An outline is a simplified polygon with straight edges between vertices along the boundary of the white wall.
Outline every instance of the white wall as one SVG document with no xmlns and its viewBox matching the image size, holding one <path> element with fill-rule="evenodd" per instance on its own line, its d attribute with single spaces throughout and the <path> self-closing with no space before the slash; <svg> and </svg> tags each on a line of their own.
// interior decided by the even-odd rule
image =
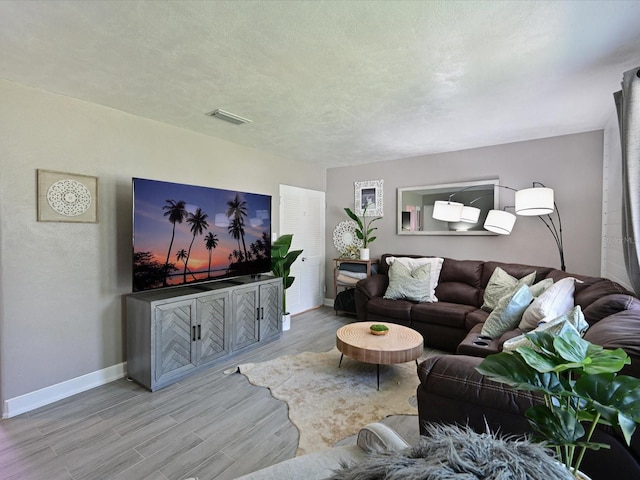
<svg viewBox="0 0 640 480">
<path fill-rule="evenodd" d="M 339 255 L 333 246 L 332 231 L 339 222 L 348 219 L 342 208 L 354 205 L 354 181 L 384 179 L 384 218 L 378 222 L 377 240 L 370 246 L 372 259 L 386 253 L 428 254 L 461 259 L 494 260 L 527 264 L 560 267 L 559 254 L 551 235 L 539 219 L 519 216 L 511 236 L 396 236 L 396 188 L 499 178 L 502 185 L 519 189 L 531 186 L 534 180 L 554 189 L 556 202 L 561 212 L 567 272 L 598 276 L 600 272 L 603 131 L 590 132 L 467 150 L 350 167 L 330 168 L 327 172 L 327 259 Z M 501 206 L 514 205 L 513 192 L 500 189 Z M 327 292 L 333 292 L 331 270 L 332 266 L 327 263 Z"/>
<path fill-rule="evenodd" d="M 255 150 L 92 104 L 0 80 L 0 200 L 0 396 L 4 401 L 121 363 L 126 359 L 123 349 L 123 295 L 131 291 L 131 180 L 133 176 L 269 194 L 273 196 L 274 230 L 279 223 L 279 183 L 325 191 L 325 169 L 271 156 Z M 99 180 L 99 224 L 44 223 L 36 221 L 36 172 L 38 168 L 97 176 Z"/>
</svg>

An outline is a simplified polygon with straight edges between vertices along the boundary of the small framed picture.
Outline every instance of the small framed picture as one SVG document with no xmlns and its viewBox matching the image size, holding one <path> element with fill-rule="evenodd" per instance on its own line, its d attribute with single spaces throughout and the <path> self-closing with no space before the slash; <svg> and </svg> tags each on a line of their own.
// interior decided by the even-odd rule
<svg viewBox="0 0 640 480">
<path fill-rule="evenodd" d="M 355 213 L 358 215 L 362 215 L 366 208 L 365 216 L 372 216 L 383 217 L 383 180 L 369 180 L 371 181 L 355 182 Z"/>
<path fill-rule="evenodd" d="M 97 213 L 98 177 L 37 169 L 37 221 L 46 222 L 98 223 Z"/>
</svg>

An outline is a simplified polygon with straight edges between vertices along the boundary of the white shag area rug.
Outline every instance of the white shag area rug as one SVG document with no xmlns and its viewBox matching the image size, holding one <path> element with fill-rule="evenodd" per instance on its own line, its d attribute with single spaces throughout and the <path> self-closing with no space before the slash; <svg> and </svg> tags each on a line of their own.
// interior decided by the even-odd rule
<svg viewBox="0 0 640 480">
<path fill-rule="evenodd" d="M 389 415 L 417 415 L 415 395 L 419 381 L 415 362 L 380 366 L 380 391 L 376 389 L 376 365 L 356 361 L 345 356 L 339 369 L 340 352 L 336 348 L 326 353 L 307 352 L 293 356 L 284 356 L 265 362 L 239 365 L 239 372 L 245 375 L 252 384 L 268 388 L 274 397 L 288 403 L 289 417 L 300 433 L 297 456 L 331 447 L 342 438 L 355 434 L 366 424 L 379 421 Z"/>
</svg>

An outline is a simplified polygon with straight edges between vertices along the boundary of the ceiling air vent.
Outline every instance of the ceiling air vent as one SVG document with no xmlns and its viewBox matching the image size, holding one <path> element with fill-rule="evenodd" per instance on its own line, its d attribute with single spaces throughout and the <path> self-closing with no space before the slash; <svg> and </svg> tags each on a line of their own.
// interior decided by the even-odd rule
<svg viewBox="0 0 640 480">
<path fill-rule="evenodd" d="M 220 109 L 217 109 L 213 111 L 205 114 L 208 116 L 214 117 L 234 124 L 239 125 L 247 123 L 252 123 L 252 121 L 250 120 L 234 114 Z"/>
</svg>

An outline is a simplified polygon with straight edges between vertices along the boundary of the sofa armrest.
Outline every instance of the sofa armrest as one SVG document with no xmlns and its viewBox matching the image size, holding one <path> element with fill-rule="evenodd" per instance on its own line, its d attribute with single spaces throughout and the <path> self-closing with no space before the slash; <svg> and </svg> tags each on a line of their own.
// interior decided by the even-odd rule
<svg viewBox="0 0 640 480">
<path fill-rule="evenodd" d="M 420 381 L 419 389 L 426 393 L 468 404 L 481 412 L 491 410 L 514 414 L 522 416 L 526 410 L 534 404 L 543 402 L 542 397 L 525 391 L 517 391 L 504 384 L 493 382 L 474 369 L 484 359 L 463 355 L 442 355 L 428 358 L 418 366 L 418 374 Z M 461 412 L 451 412 L 455 416 Z"/>
<path fill-rule="evenodd" d="M 381 423 L 371 423 L 362 428 L 359 432 L 357 438 L 357 445 L 366 453 L 382 453 L 402 450 L 410 446 L 396 431 Z"/>
<path fill-rule="evenodd" d="M 621 348 L 628 354 L 631 359 L 631 364 L 624 367 L 620 373 L 640 378 L 640 337 L 638 333 L 640 330 L 640 311 L 636 310 L 625 310 L 602 319 L 588 329 L 583 337 L 590 342 L 601 346 L 607 349 L 612 349 Z"/>
<path fill-rule="evenodd" d="M 387 289 L 388 283 L 388 276 L 379 274 L 375 274 L 359 281 L 356 285 L 356 291 L 361 293 L 367 300 L 376 297 L 382 297 Z"/>
<path fill-rule="evenodd" d="M 357 316 L 360 321 L 365 321 L 366 317 L 365 304 L 372 298 L 383 296 L 388 286 L 388 275 L 375 274 L 359 281 L 356 285 L 354 294 Z"/>
</svg>

